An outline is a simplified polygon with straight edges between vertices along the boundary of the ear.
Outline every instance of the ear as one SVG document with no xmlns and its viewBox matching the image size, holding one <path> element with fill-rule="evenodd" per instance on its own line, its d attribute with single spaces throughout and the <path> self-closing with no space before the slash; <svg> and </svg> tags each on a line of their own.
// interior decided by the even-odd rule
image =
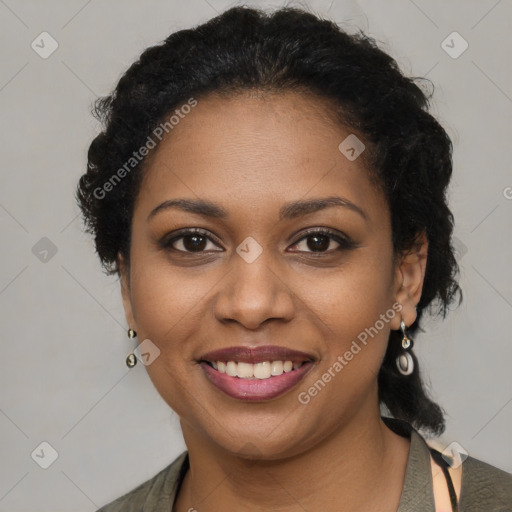
<svg viewBox="0 0 512 512">
<path fill-rule="evenodd" d="M 117 262 L 117 266 L 119 270 L 119 274 L 121 287 L 121 292 L 126 321 L 127 321 L 128 327 L 137 331 L 137 327 L 133 312 L 133 308 L 131 298 L 130 270 L 129 266 L 121 254 L 122 253 L 118 253 Z"/>
<path fill-rule="evenodd" d="M 424 281 L 427 260 L 428 248 L 428 240 L 424 231 L 417 236 L 411 249 L 399 256 L 395 270 L 394 289 L 395 301 L 402 305 L 401 315 L 396 315 L 391 322 L 391 328 L 397 331 L 400 327 L 400 322 L 402 319 L 407 327 L 414 323 L 417 317 L 416 306 L 420 300 Z"/>
</svg>

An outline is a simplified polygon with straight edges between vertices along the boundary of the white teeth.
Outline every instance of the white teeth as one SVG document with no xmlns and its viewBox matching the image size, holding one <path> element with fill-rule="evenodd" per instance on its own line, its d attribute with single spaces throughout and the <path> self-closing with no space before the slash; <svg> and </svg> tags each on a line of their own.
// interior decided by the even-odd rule
<svg viewBox="0 0 512 512">
<path fill-rule="evenodd" d="M 260 379 L 266 379 L 270 377 L 271 375 L 271 369 L 270 362 L 262 362 L 253 365 L 254 369 L 254 377 Z M 241 364 L 240 362 L 239 365 Z"/>
<path fill-rule="evenodd" d="M 237 376 L 241 378 L 252 378 L 255 373 L 255 365 L 248 363 L 238 362 Z"/>
<path fill-rule="evenodd" d="M 226 363 L 228 364 L 227 365 L 226 372 L 229 376 L 236 377 L 238 372 L 238 365 L 236 362 L 230 361 Z"/>
<path fill-rule="evenodd" d="M 231 377 L 265 379 L 271 378 L 273 376 L 278 376 L 301 367 L 302 363 L 293 362 L 289 360 L 285 361 L 266 361 L 255 364 L 231 361 L 226 362 L 220 361 L 211 362 L 212 366 L 221 373 L 225 373 Z"/>
<path fill-rule="evenodd" d="M 271 375 L 273 376 L 277 376 L 282 374 L 283 372 L 283 362 L 281 361 L 273 361 L 271 365 Z"/>
</svg>

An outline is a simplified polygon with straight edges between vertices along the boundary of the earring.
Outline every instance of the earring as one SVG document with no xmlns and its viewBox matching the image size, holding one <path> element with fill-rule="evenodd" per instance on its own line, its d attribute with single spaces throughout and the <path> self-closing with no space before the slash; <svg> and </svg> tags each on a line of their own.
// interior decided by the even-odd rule
<svg viewBox="0 0 512 512">
<path fill-rule="evenodd" d="M 401 344 L 403 349 L 404 349 L 396 359 L 396 365 L 398 370 L 402 375 L 406 376 L 411 374 L 414 370 L 414 361 L 410 353 L 406 349 L 412 349 L 413 345 L 413 340 L 408 337 L 406 333 L 406 327 L 403 319 L 400 326 L 403 336 Z"/>
<path fill-rule="evenodd" d="M 137 359 L 134 353 L 130 353 L 126 359 L 126 364 L 129 368 L 133 368 L 137 363 Z M 133 339 L 138 336 L 137 335 L 136 331 L 132 330 L 134 329 L 129 328 L 127 332 L 129 339 Z"/>
</svg>

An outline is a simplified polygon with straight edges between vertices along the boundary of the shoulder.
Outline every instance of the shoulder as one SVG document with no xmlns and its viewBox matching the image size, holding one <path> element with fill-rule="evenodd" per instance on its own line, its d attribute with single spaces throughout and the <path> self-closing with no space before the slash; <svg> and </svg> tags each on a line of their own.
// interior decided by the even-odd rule
<svg viewBox="0 0 512 512">
<path fill-rule="evenodd" d="M 472 457 L 468 457 L 462 464 L 462 484 L 460 498 L 461 510 L 465 512 L 479 512 L 483 510 L 496 510 L 502 512 L 512 512 L 512 474 L 504 471 L 480 460 L 476 459 Z"/>
<path fill-rule="evenodd" d="M 176 485 L 179 480 L 182 469 L 188 452 L 186 451 L 181 454 L 170 464 L 159 472 L 154 476 L 127 493 L 100 508 L 95 512 L 137 512 L 151 510 L 158 511 L 158 505 L 164 501 L 168 504 L 170 499 L 173 498 L 176 491 Z"/>
</svg>

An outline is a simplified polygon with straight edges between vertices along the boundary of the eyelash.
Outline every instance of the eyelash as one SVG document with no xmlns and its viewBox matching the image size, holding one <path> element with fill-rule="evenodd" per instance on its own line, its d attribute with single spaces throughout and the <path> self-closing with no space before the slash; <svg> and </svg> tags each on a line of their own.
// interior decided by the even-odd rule
<svg viewBox="0 0 512 512">
<path fill-rule="evenodd" d="M 292 247 L 314 235 L 328 236 L 332 240 L 336 241 L 339 245 L 338 248 L 325 251 L 298 251 L 314 255 L 332 254 L 337 251 L 353 249 L 357 246 L 351 239 L 346 236 L 326 228 L 314 228 L 305 232 L 302 237 L 292 244 Z M 199 228 L 189 228 L 179 232 L 170 238 L 166 237 L 160 242 L 160 246 L 164 249 L 171 250 L 183 254 L 201 254 L 205 252 L 204 250 L 200 251 L 188 251 L 175 248 L 171 246 L 177 241 L 189 236 L 196 235 L 201 235 L 213 243 L 216 243 L 208 234 L 208 232 Z M 217 253 L 222 251 L 213 251 Z"/>
</svg>

